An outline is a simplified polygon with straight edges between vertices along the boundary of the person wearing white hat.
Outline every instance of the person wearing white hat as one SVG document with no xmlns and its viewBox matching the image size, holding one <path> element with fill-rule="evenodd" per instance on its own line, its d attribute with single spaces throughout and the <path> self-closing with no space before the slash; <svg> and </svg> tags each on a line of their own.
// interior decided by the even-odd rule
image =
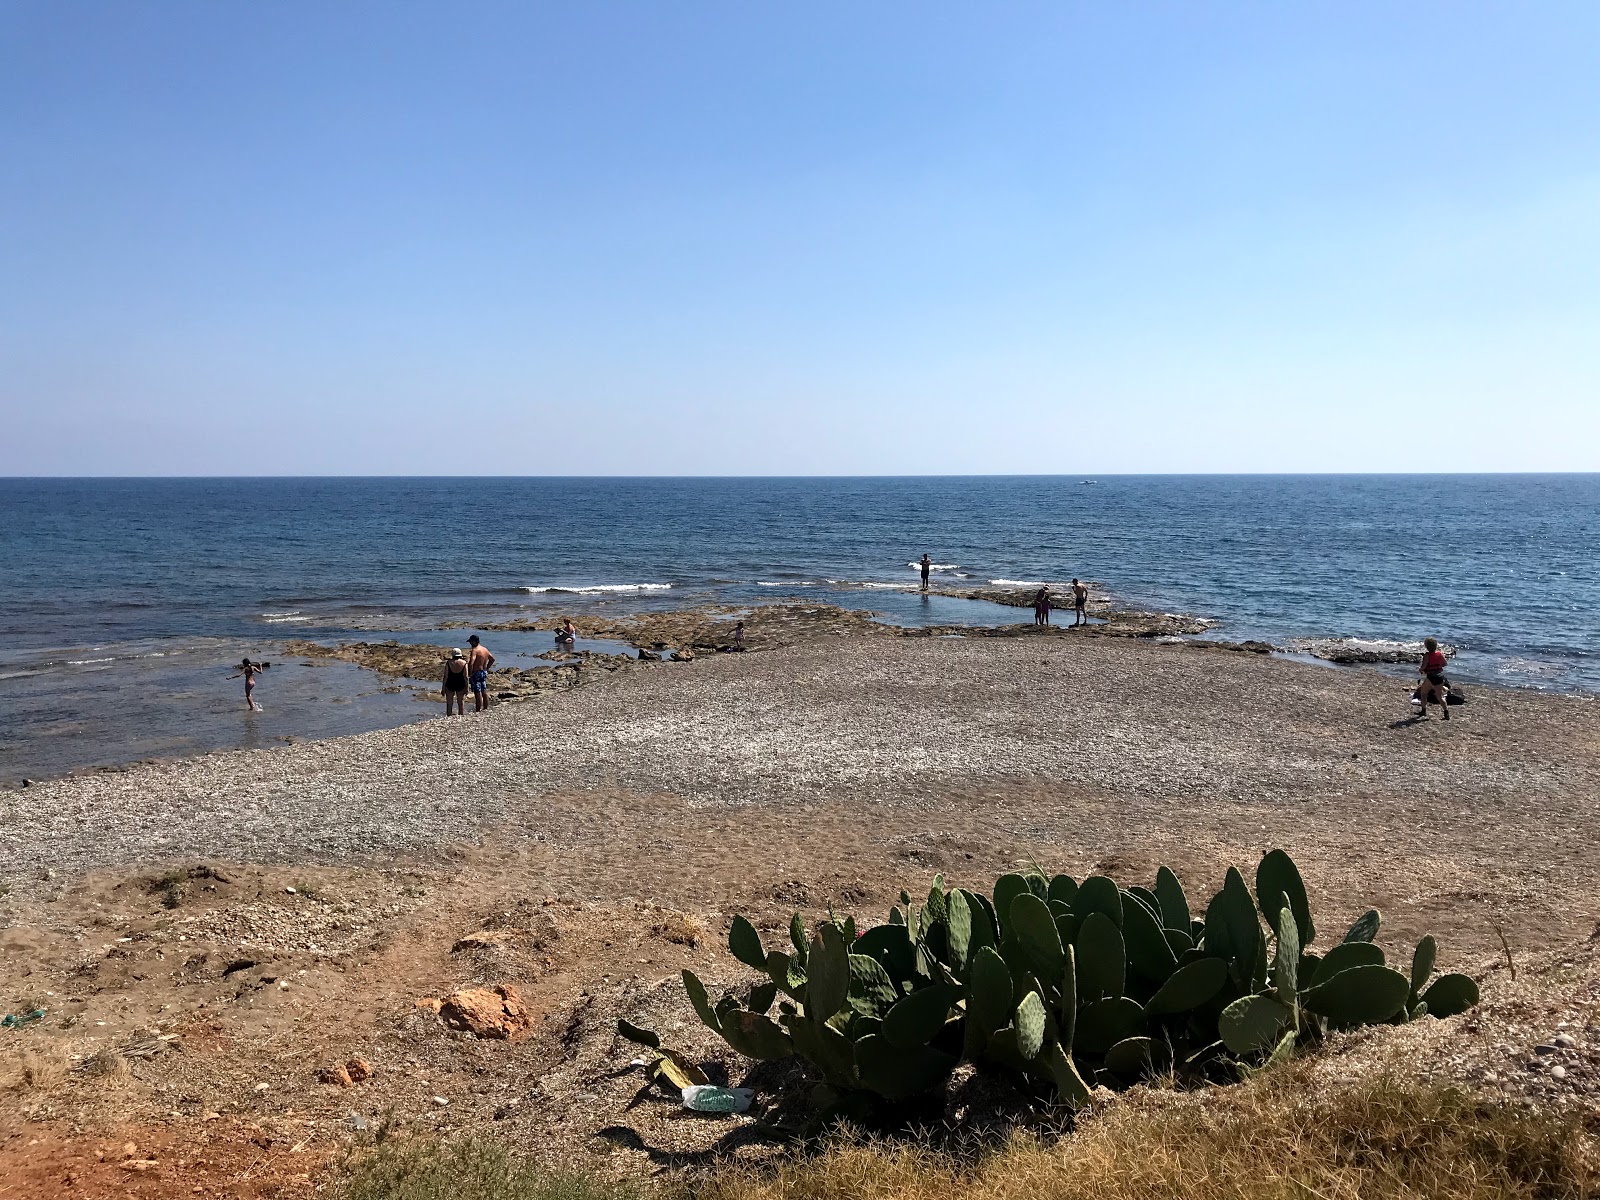
<svg viewBox="0 0 1600 1200">
<path fill-rule="evenodd" d="M 469 671 L 467 662 L 460 648 L 453 648 L 445 665 L 443 681 L 441 690 L 446 701 L 447 717 L 453 715 L 464 715 L 465 696 L 468 690 Z"/>
</svg>

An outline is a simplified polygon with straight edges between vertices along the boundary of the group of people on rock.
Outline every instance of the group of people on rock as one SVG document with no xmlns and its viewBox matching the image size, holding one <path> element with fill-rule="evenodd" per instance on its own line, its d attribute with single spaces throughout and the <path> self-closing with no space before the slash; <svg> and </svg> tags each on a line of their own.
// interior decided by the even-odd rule
<svg viewBox="0 0 1600 1200">
<path fill-rule="evenodd" d="M 1055 606 L 1048 585 L 1042 585 L 1034 597 L 1033 604 L 1036 626 L 1050 626 L 1050 615 Z M 1077 579 L 1073 578 L 1070 585 L 1075 616 L 1073 626 L 1087 624 L 1086 611 L 1088 596 L 1088 587 Z"/>
</svg>

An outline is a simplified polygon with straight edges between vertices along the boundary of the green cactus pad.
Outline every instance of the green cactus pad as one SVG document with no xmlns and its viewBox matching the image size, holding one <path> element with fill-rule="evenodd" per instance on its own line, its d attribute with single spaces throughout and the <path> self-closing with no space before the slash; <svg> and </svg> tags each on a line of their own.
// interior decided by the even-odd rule
<svg viewBox="0 0 1600 1200">
<path fill-rule="evenodd" d="M 993 907 L 996 914 L 1000 917 L 1002 924 L 1000 931 L 1001 935 L 1005 933 L 1004 922 L 1008 921 L 1011 905 L 1016 897 L 1029 892 L 1027 881 L 1022 875 L 1015 873 L 1008 873 L 1000 876 L 993 889 Z"/>
<path fill-rule="evenodd" d="M 752 1012 L 764 1014 L 770 1009 L 776 997 L 778 988 L 776 982 L 768 980 L 765 982 L 754 986 L 750 989 L 746 1002 L 746 1007 Z"/>
<path fill-rule="evenodd" d="M 1385 960 L 1383 951 L 1373 943 L 1361 941 L 1341 943 L 1333 947 L 1318 963 L 1308 978 L 1302 978 L 1302 988 L 1316 987 L 1341 972 L 1356 966 L 1369 965 L 1383 965 Z"/>
<path fill-rule="evenodd" d="M 1106 916 L 1120 929 L 1123 921 L 1121 893 L 1114 881 L 1107 877 L 1099 875 L 1091 875 L 1081 883 L 1072 902 L 1072 912 L 1082 920 L 1092 913 L 1098 912 Z"/>
<path fill-rule="evenodd" d="M 1336 1028 L 1349 1028 L 1388 1021 L 1405 1006 L 1410 992 L 1409 978 L 1384 965 L 1366 964 L 1343 970 L 1302 994 L 1301 1001 L 1306 1009 L 1326 1018 Z"/>
<path fill-rule="evenodd" d="M 1046 1027 L 1046 1009 L 1037 991 L 1029 991 L 1018 1006 L 1013 1017 L 1013 1023 L 1017 1032 L 1017 1047 L 1022 1056 L 1029 1060 L 1037 1058 L 1044 1044 Z"/>
<path fill-rule="evenodd" d="M 1163 923 L 1166 928 L 1188 934 L 1191 916 L 1187 897 L 1176 874 L 1164 865 L 1158 868 L 1154 890 L 1158 900 Z"/>
<path fill-rule="evenodd" d="M 1151 890 L 1138 885 L 1132 885 L 1122 890 L 1125 909 L 1127 898 L 1131 896 L 1145 906 L 1156 920 L 1159 926 L 1161 922 L 1161 911 L 1158 897 Z"/>
<path fill-rule="evenodd" d="M 862 1038 L 854 1044 L 855 1060 L 859 1077 L 864 1086 L 890 1100 L 903 1100 L 937 1087 L 956 1065 L 956 1058 L 926 1046 L 918 1046 L 909 1050 L 895 1046 L 879 1033 Z"/>
<path fill-rule="evenodd" d="M 1074 946 L 1067 944 L 1064 948 L 1063 970 L 1058 983 L 1058 990 L 1056 1019 L 1058 1039 L 1070 1049 L 1073 1041 L 1078 1003 L 1076 979 L 1076 955 Z"/>
<path fill-rule="evenodd" d="M 1218 1024 L 1223 1042 L 1232 1053 L 1239 1055 L 1255 1054 L 1277 1044 L 1284 1031 L 1291 1023 L 1293 1015 L 1290 1010 L 1273 997 L 1264 995 L 1245 996 L 1229 1004 L 1221 1013 Z"/>
<path fill-rule="evenodd" d="M 887 919 L 887 924 L 904 926 L 907 922 L 904 913 L 900 907 L 896 906 L 890 909 Z"/>
<path fill-rule="evenodd" d="M 1410 980 L 1413 1000 L 1421 995 L 1424 987 L 1435 968 L 1437 949 L 1435 939 L 1430 935 L 1421 939 L 1415 948 L 1411 963 Z"/>
<path fill-rule="evenodd" d="M 1084 919 L 1075 943 L 1076 958 L 1077 988 L 1080 1006 L 1101 999 L 1122 996 L 1126 983 L 1126 953 L 1122 933 L 1105 913 L 1093 912 Z"/>
<path fill-rule="evenodd" d="M 1108 1049 L 1104 1058 L 1105 1069 L 1124 1079 L 1135 1080 L 1147 1077 L 1155 1072 L 1157 1060 L 1165 1057 L 1166 1045 L 1147 1037 L 1132 1037 L 1121 1040 Z"/>
<path fill-rule="evenodd" d="M 1064 874 L 1054 876 L 1050 879 L 1047 890 L 1047 897 L 1048 901 L 1070 905 L 1078 889 L 1078 883 L 1071 877 Z"/>
<path fill-rule="evenodd" d="M 1005 1026 L 1013 1009 L 1013 988 L 1010 970 L 1001 956 L 993 947 L 984 947 L 975 955 L 969 977 L 967 1015 L 987 1037 Z"/>
<path fill-rule="evenodd" d="M 1273 849 L 1264 856 L 1256 871 L 1255 882 L 1256 896 L 1261 914 L 1272 928 L 1277 929 L 1279 912 L 1286 906 L 1291 908 L 1297 925 L 1299 942 L 1302 947 L 1309 945 L 1314 939 L 1315 931 L 1303 882 L 1296 866 L 1288 854 L 1280 849 Z"/>
<path fill-rule="evenodd" d="M 1223 960 L 1213 957 L 1203 957 L 1178 967 L 1145 1006 L 1146 1014 L 1153 1017 L 1184 1013 L 1200 1007 L 1213 999 L 1222 989 L 1228 978 L 1228 966 Z"/>
<path fill-rule="evenodd" d="M 972 951 L 973 923 L 972 910 L 965 893 L 958 888 L 949 893 L 946 910 L 946 946 L 950 964 L 959 977 L 966 974 Z"/>
<path fill-rule="evenodd" d="M 1273 1064 L 1285 1062 L 1293 1058 L 1299 1034 L 1298 1029 L 1290 1028 L 1281 1038 L 1268 1059 L 1269 1064 Z"/>
<path fill-rule="evenodd" d="M 1378 933 L 1381 921 L 1381 914 L 1373 908 L 1365 913 L 1353 923 L 1343 938 L 1344 943 L 1364 942 L 1369 943 L 1374 941 Z"/>
<path fill-rule="evenodd" d="M 916 972 L 916 951 L 905 925 L 881 925 L 866 930 L 851 949 L 852 953 L 869 956 L 877 961 L 885 970 L 891 979 L 902 985 L 908 984 Z"/>
<path fill-rule="evenodd" d="M 1136 1001 L 1124 997 L 1097 1001 L 1084 1005 L 1078 1012 L 1072 1047 L 1076 1053 L 1093 1056 L 1103 1054 L 1114 1044 L 1129 1037 L 1142 1036 L 1147 1033 L 1145 1014 L 1143 1009 Z"/>
<path fill-rule="evenodd" d="M 1122 935 L 1126 950 L 1128 968 L 1134 973 L 1153 984 L 1158 985 L 1166 980 L 1177 967 L 1177 959 L 1170 946 L 1156 914 L 1135 894 L 1124 903 Z"/>
<path fill-rule="evenodd" d="M 1012 935 L 1024 954 L 1028 965 L 1040 978 L 1055 979 L 1061 971 L 1063 951 L 1055 923 L 1046 902 L 1029 891 L 1015 897 L 1009 910 L 1008 933 Z"/>
<path fill-rule="evenodd" d="M 930 924 L 942 922 L 946 919 L 947 905 L 945 893 L 940 883 L 936 883 L 929 891 L 926 904 L 924 908 L 925 921 Z"/>
<path fill-rule="evenodd" d="M 721 1020 L 710 1003 L 706 988 L 693 971 L 684 968 L 682 977 L 688 997 L 697 1014 L 705 1025 L 714 1031 L 721 1033 Z"/>
<path fill-rule="evenodd" d="M 844 1007 L 850 988 L 850 967 L 846 945 L 839 930 L 830 923 L 824 923 L 809 949 L 807 967 L 807 1012 L 814 1020 L 824 1021 Z"/>
<path fill-rule="evenodd" d="M 983 893 L 967 891 L 967 898 L 972 908 L 975 934 L 980 924 L 985 925 L 985 930 L 983 944 L 998 946 L 1001 934 L 1000 924 L 997 914 L 989 897 Z M 980 923 L 979 914 L 981 909 L 983 919 Z"/>
<path fill-rule="evenodd" d="M 1275 922 L 1278 932 L 1274 955 L 1272 974 L 1273 985 L 1279 1000 L 1292 1011 L 1296 1009 L 1298 990 L 1298 968 L 1301 951 L 1299 939 L 1299 925 L 1291 905 L 1285 904 L 1280 910 Z"/>
<path fill-rule="evenodd" d="M 766 953 L 759 935 L 751 923 L 741 915 L 736 915 L 732 920 L 728 941 L 729 950 L 737 960 L 759 971 L 765 971 Z"/>
<path fill-rule="evenodd" d="M 1181 958 L 1183 954 L 1193 949 L 1194 945 L 1188 934 L 1184 931 L 1172 928 L 1165 928 L 1163 932 L 1169 946 L 1176 958 Z"/>
<path fill-rule="evenodd" d="M 1429 1013 L 1442 1019 L 1467 1011 L 1480 1001 L 1478 985 L 1470 977 L 1460 974 L 1452 973 L 1440 976 L 1422 995 L 1421 1002 Z"/>
<path fill-rule="evenodd" d="M 945 985 L 936 984 L 912 993 L 894 1004 L 883 1019 L 881 1033 L 893 1045 L 907 1049 L 928 1044 L 943 1028 L 955 995 L 954 990 Z"/>
<path fill-rule="evenodd" d="M 794 1049 L 790 1036 L 777 1024 L 763 1014 L 737 1008 L 724 1015 L 721 1034 L 731 1047 L 747 1057 L 763 1061 L 777 1061 L 793 1054 Z"/>
<path fill-rule="evenodd" d="M 1069 913 L 1065 915 L 1055 914 L 1055 920 L 1058 936 L 1064 947 L 1072 944 L 1076 939 L 1080 924 L 1079 918 Z"/>
<path fill-rule="evenodd" d="M 866 955 L 848 954 L 848 961 L 850 976 L 849 1003 L 854 1010 L 864 1016 L 882 1018 L 900 997 L 888 974 L 877 960 Z"/>
<path fill-rule="evenodd" d="M 792 915 L 789 925 L 789 936 L 795 952 L 794 956 L 799 965 L 804 965 L 808 948 L 808 942 L 804 920 L 797 910 Z"/>
<path fill-rule="evenodd" d="M 1054 1081 L 1059 1100 L 1064 1104 L 1075 1109 L 1089 1102 L 1089 1088 L 1079 1073 L 1068 1051 L 1058 1042 L 1051 1042 L 1046 1045 L 1043 1055 L 1044 1063 Z"/>
<path fill-rule="evenodd" d="M 1255 975 L 1262 949 L 1262 935 L 1254 901 L 1238 869 L 1229 867 L 1224 886 L 1206 908 L 1204 946 L 1207 953 L 1227 960 L 1234 982 L 1241 988 L 1249 987 Z"/>
<path fill-rule="evenodd" d="M 830 1025 L 800 1017 L 786 1021 L 796 1052 L 819 1068 L 829 1083 L 841 1088 L 851 1088 L 858 1084 L 851 1040 Z"/>
</svg>

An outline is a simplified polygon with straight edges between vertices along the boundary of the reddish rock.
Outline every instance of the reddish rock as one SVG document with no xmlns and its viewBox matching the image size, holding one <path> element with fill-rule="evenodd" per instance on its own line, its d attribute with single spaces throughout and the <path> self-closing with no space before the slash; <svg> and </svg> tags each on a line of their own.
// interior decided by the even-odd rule
<svg viewBox="0 0 1600 1200">
<path fill-rule="evenodd" d="M 533 1015 L 515 987 L 510 985 L 497 985 L 491 988 L 461 989 L 444 998 L 440 1010 L 441 1017 L 450 1028 L 465 1030 L 483 1038 L 508 1039 L 527 1031 L 533 1023 Z"/>
<path fill-rule="evenodd" d="M 370 1078 L 374 1074 L 374 1069 L 368 1061 L 358 1056 L 348 1061 L 343 1067 L 352 1083 L 360 1083 Z"/>
<path fill-rule="evenodd" d="M 324 1069 L 319 1076 L 319 1080 L 323 1083 L 335 1086 L 344 1087 L 351 1086 L 353 1079 L 344 1065 L 336 1065 Z"/>
</svg>

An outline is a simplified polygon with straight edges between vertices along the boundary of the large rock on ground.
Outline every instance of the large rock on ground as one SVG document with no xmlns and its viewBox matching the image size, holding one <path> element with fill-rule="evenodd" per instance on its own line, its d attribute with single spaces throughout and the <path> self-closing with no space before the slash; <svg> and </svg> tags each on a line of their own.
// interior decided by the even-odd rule
<svg viewBox="0 0 1600 1200">
<path fill-rule="evenodd" d="M 510 1039 L 527 1031 L 533 1025 L 533 1014 L 513 985 L 497 985 L 493 987 L 461 989 L 446 996 L 440 1006 L 440 1017 L 449 1027 L 466 1031 L 480 1037 L 494 1039 Z"/>
</svg>

